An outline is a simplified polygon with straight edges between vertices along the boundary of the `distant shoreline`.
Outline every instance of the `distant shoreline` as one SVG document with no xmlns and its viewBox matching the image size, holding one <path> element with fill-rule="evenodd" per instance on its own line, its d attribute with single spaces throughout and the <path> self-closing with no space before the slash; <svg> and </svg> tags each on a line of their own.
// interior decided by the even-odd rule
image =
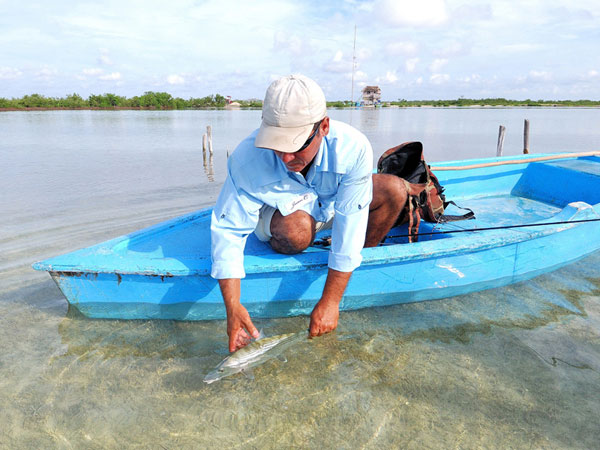
<svg viewBox="0 0 600 450">
<path fill-rule="evenodd" d="M 75 93 L 60 98 L 56 97 L 48 97 L 38 94 L 26 95 L 20 98 L 13 98 L 9 99 L 0 97 L 0 111 L 37 111 L 60 110 L 165 110 L 244 109 L 262 109 L 262 99 L 237 100 L 217 94 L 198 98 L 185 99 L 173 96 L 166 92 L 159 92 L 147 91 L 142 96 L 126 97 L 108 93 L 97 95 L 92 94 L 86 99 Z M 350 109 L 358 107 L 373 108 L 432 108 L 479 108 L 514 107 L 600 107 L 600 101 L 587 99 L 577 100 L 534 100 L 530 99 L 520 100 L 513 100 L 500 97 L 492 98 L 481 98 L 473 99 L 461 97 L 457 99 L 443 100 L 413 100 L 401 99 L 389 101 L 377 101 L 376 105 L 361 105 L 347 100 L 327 101 L 327 107 L 332 108 Z"/>
<path fill-rule="evenodd" d="M 0 107 L 0 112 L 24 112 L 47 111 L 164 111 L 183 111 L 206 110 L 260 110 L 260 107 L 238 107 L 234 108 L 220 107 L 172 108 L 136 107 L 120 107 L 117 106 L 113 107 L 12 107 L 6 108 Z M 397 105 L 388 105 L 380 106 L 375 108 L 362 106 L 332 106 L 328 105 L 328 109 L 425 109 L 429 108 L 444 109 L 490 109 L 513 108 L 571 108 L 582 108 L 595 109 L 600 108 L 600 103 L 597 105 L 565 105 L 559 104 L 537 105 L 522 105 L 518 104 L 494 105 L 470 105 L 466 106 L 448 105 L 433 105 L 435 104 L 401 106 Z"/>
<path fill-rule="evenodd" d="M 151 111 L 172 111 L 195 110 L 255 110 L 261 108 L 255 107 L 239 107 L 235 108 L 221 107 L 202 107 L 178 109 L 174 108 L 135 107 L 120 107 L 116 106 L 114 107 L 21 107 L 23 108 L 12 107 L 6 108 L 0 107 L 0 112 L 11 111 L 59 111 L 63 110 L 68 111 L 86 110 L 93 111 L 97 110 L 100 111 L 115 111 L 128 110 Z"/>
</svg>

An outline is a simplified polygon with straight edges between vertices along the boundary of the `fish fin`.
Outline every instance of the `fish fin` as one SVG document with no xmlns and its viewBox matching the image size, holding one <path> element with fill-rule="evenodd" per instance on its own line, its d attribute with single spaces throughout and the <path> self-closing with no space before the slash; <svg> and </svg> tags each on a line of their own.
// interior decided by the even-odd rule
<svg viewBox="0 0 600 450">
<path fill-rule="evenodd" d="M 267 336 L 264 333 L 263 329 L 262 328 L 259 332 L 259 336 L 255 339 L 257 340 L 265 338 Z"/>
<path fill-rule="evenodd" d="M 245 369 L 247 370 L 242 370 L 241 373 L 249 380 L 254 380 L 255 378 L 253 373 L 251 369 Z"/>
<path fill-rule="evenodd" d="M 278 355 L 277 358 L 278 359 L 282 362 L 285 363 L 287 363 L 288 360 L 287 359 L 284 355 Z"/>
</svg>

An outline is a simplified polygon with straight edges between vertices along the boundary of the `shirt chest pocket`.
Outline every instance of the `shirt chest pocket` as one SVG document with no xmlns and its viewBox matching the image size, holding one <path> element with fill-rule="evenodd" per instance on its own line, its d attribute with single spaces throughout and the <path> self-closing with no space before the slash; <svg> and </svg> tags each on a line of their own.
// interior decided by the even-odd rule
<svg viewBox="0 0 600 450">
<path fill-rule="evenodd" d="M 313 181 L 315 189 L 319 197 L 324 199 L 329 198 L 333 196 L 337 193 L 338 189 L 340 175 L 334 173 L 326 172 L 321 172 L 316 174 L 315 178 Z"/>
</svg>

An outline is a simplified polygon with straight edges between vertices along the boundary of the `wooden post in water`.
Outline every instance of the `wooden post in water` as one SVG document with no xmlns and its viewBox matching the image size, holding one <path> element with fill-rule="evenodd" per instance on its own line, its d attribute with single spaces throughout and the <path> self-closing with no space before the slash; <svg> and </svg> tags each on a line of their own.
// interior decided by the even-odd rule
<svg viewBox="0 0 600 450">
<path fill-rule="evenodd" d="M 207 131 L 208 147 L 210 155 L 213 155 L 212 136 L 212 130 L 211 125 L 207 125 Z"/>
<path fill-rule="evenodd" d="M 524 146 L 523 153 L 525 154 L 529 154 L 529 129 L 530 129 L 529 125 L 529 120 L 525 118 L 524 123 Z"/>
<path fill-rule="evenodd" d="M 496 156 L 498 157 L 502 156 L 503 152 L 504 139 L 505 135 L 506 128 L 502 125 L 500 125 L 499 130 L 498 140 L 497 147 L 497 152 Z"/>
<path fill-rule="evenodd" d="M 202 137 L 202 148 L 203 154 L 205 154 L 207 149 L 207 135 L 205 132 Z"/>
</svg>

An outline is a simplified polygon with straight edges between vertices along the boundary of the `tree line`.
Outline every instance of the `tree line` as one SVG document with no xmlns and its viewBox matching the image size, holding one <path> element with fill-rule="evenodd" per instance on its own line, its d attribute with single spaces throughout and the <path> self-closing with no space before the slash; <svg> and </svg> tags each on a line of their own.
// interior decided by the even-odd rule
<svg viewBox="0 0 600 450">
<path fill-rule="evenodd" d="M 85 109 L 89 108 L 108 109 L 131 108 L 167 110 L 176 109 L 217 108 L 222 108 L 226 106 L 227 102 L 226 98 L 219 94 L 198 98 L 185 99 L 178 97 L 173 97 L 170 93 L 146 91 L 143 95 L 129 98 L 110 93 L 99 95 L 92 94 L 86 99 L 75 93 L 62 98 L 54 97 L 48 97 L 38 94 L 26 95 L 20 98 L 9 99 L 0 97 L 0 108 L 16 109 L 37 108 L 50 108 Z M 241 107 L 262 107 L 262 102 L 255 100 L 237 100 Z"/>
<path fill-rule="evenodd" d="M 400 99 L 397 101 L 388 102 L 390 106 L 408 107 L 419 107 L 423 106 L 444 107 L 456 106 L 457 107 L 482 106 L 508 106 L 531 107 L 554 106 L 591 107 L 600 106 L 600 101 L 588 100 L 533 100 L 529 99 L 521 100 L 513 100 L 502 98 L 488 98 L 476 99 L 460 98 L 452 100 L 410 100 Z"/>
<path fill-rule="evenodd" d="M 217 108 L 226 107 L 227 99 L 219 94 L 196 98 L 185 99 L 178 97 L 173 97 L 170 93 L 146 91 L 143 95 L 129 98 L 110 93 L 99 95 L 92 94 L 86 99 L 75 93 L 62 98 L 54 97 L 48 97 L 38 94 L 26 95 L 20 98 L 13 98 L 9 99 L 0 97 L 0 109 L 54 108 L 75 109 L 155 109 L 159 110 Z M 422 107 L 426 106 L 441 107 L 499 106 L 539 107 L 548 106 L 589 107 L 600 107 L 600 101 L 588 100 L 513 100 L 502 98 L 490 98 L 476 99 L 460 98 L 452 100 L 414 100 L 398 99 L 397 101 L 383 102 L 379 106 L 386 107 Z M 243 108 L 262 108 L 262 100 L 234 100 Z M 329 101 L 326 105 L 331 108 L 352 107 L 356 105 L 349 101 Z"/>
</svg>

